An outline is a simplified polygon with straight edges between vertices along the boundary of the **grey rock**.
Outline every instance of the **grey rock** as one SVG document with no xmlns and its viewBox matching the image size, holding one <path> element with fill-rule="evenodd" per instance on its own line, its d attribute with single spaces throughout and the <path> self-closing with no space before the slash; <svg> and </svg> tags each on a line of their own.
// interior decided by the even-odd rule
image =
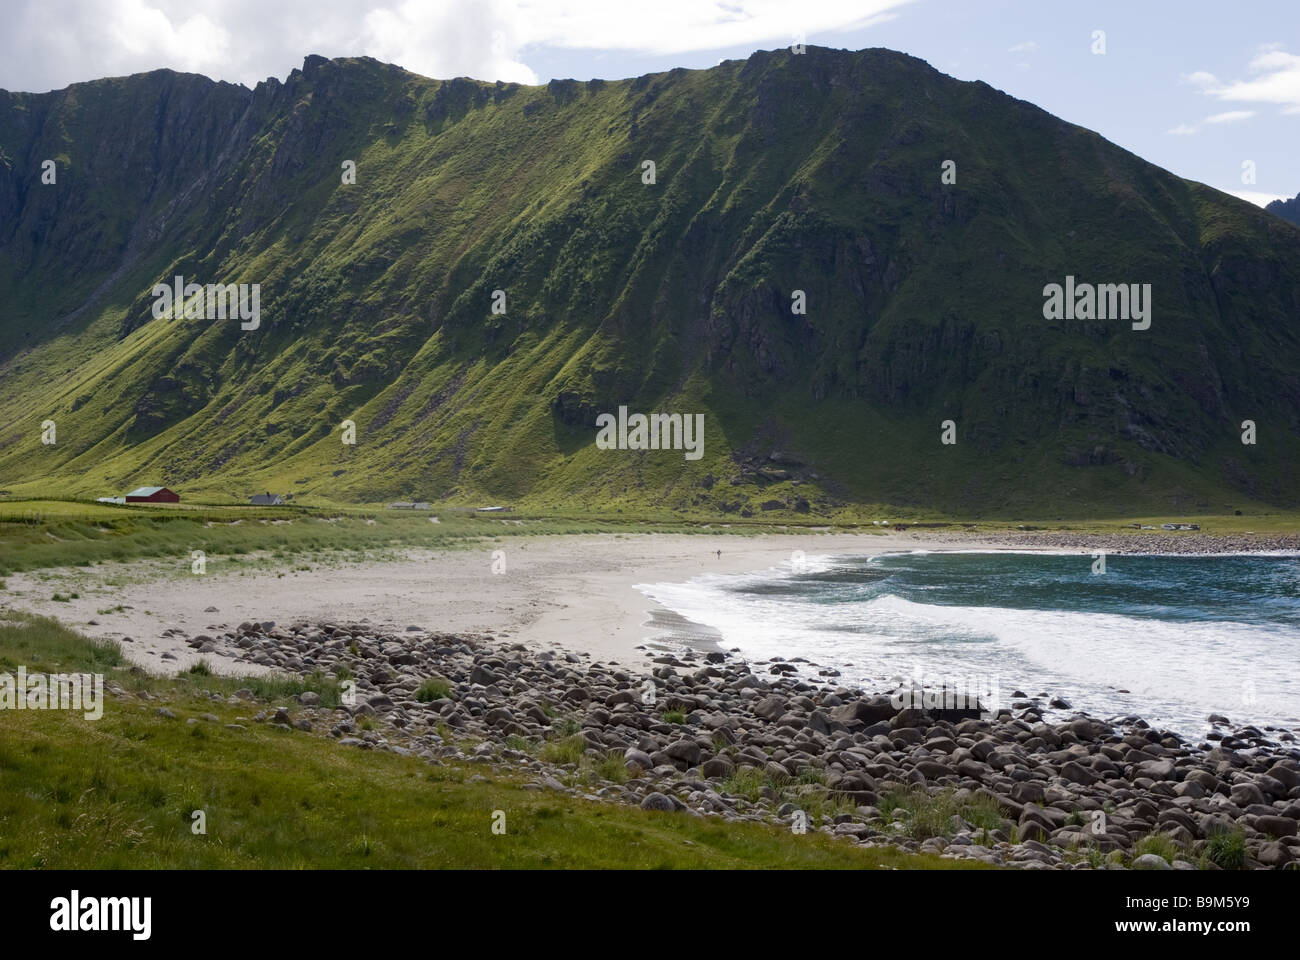
<svg viewBox="0 0 1300 960">
<path fill-rule="evenodd" d="M 889 697 L 878 696 L 871 698 L 852 701 L 833 708 L 830 713 L 831 719 L 837 722 L 847 724 L 857 721 L 867 725 L 890 720 L 898 710 L 893 705 Z"/>
<path fill-rule="evenodd" d="M 501 682 L 503 678 L 501 675 L 482 665 L 476 664 L 471 671 L 470 678 L 470 683 L 486 686 Z"/>
<path fill-rule="evenodd" d="M 710 779 L 730 777 L 734 773 L 735 767 L 729 760 L 721 757 L 715 757 L 701 764 L 700 770 L 703 776 Z"/>
<path fill-rule="evenodd" d="M 668 745 L 664 751 L 668 756 L 685 763 L 689 766 L 695 766 L 699 762 L 701 754 L 701 748 L 694 740 L 682 739 Z"/>
<path fill-rule="evenodd" d="M 1134 859 L 1131 865 L 1132 869 L 1139 870 L 1169 870 L 1173 869 L 1169 862 L 1157 855 L 1153 854 L 1144 854 Z"/>
<path fill-rule="evenodd" d="M 1297 821 L 1284 816 L 1268 815 L 1256 816 L 1254 827 L 1261 832 L 1273 838 L 1292 837 L 1297 836 Z"/>
<path fill-rule="evenodd" d="M 1100 778 L 1096 773 L 1074 761 L 1070 761 L 1062 765 L 1060 772 L 1061 777 L 1067 781 L 1087 786 L 1096 783 Z"/>
<path fill-rule="evenodd" d="M 1265 799 L 1260 789 L 1252 782 L 1243 782 L 1231 786 L 1230 797 L 1233 803 L 1243 807 L 1253 804 L 1265 804 Z"/>
<path fill-rule="evenodd" d="M 650 755 L 641 750 L 634 748 L 628 748 L 625 753 L 625 764 L 629 769 L 635 766 L 645 770 L 649 770 L 653 768 L 654 764 Z"/>
</svg>

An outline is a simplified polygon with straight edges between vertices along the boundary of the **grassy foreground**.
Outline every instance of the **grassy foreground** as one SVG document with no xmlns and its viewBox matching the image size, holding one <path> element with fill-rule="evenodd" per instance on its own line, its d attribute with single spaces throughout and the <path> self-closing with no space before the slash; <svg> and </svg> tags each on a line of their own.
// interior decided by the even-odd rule
<svg viewBox="0 0 1300 960">
<path fill-rule="evenodd" d="M 415 758 L 339 746 L 318 732 L 286 731 L 250 721 L 267 703 L 226 704 L 209 699 L 206 690 L 228 691 L 234 680 L 192 674 L 169 680 L 131 671 L 114 645 L 93 642 L 49 620 L 0 610 L 0 673 L 25 664 L 29 671 L 98 671 L 134 695 L 122 701 L 107 695 L 103 718 L 91 722 L 75 711 L 0 711 L 0 867 L 15 868 L 922 868 L 959 869 L 971 865 L 935 857 L 865 849 L 815 833 L 798 836 L 780 829 L 580 800 L 559 793 L 526 789 L 524 780 L 484 764 L 430 765 Z M 191 832 L 196 809 L 206 815 L 206 835 Z M 274 682 L 257 687 L 273 706 L 277 700 Z M 157 713 L 165 703 L 175 719 Z M 504 833 L 493 832 L 504 815 Z"/>
</svg>

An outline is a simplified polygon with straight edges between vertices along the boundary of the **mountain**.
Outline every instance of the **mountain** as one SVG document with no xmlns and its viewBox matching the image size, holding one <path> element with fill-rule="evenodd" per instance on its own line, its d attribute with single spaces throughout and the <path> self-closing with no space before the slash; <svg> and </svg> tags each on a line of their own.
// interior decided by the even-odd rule
<svg viewBox="0 0 1300 960">
<path fill-rule="evenodd" d="M 1300 227 L 1300 194 L 1295 198 L 1284 200 L 1276 200 L 1269 203 L 1265 208 L 1268 212 L 1272 213 Z"/>
<path fill-rule="evenodd" d="M 1248 203 L 1161 170 L 1092 133 L 977 82 L 959 82 L 904 54 L 810 48 L 614 82 L 555 81 L 539 87 L 424 78 L 374 60 L 307 58 L 302 69 L 251 89 L 164 70 L 37 94 L 0 92 L 0 486 L 12 493 L 114 494 L 141 484 L 164 484 L 191 497 L 277 490 L 347 502 L 404 499 L 492 500 L 565 508 L 664 507 L 737 514 L 881 505 L 990 516 L 1186 511 L 1296 504 L 1300 439 L 1300 231 Z M 627 411 L 704 415 L 704 452 L 599 449 L 597 417 Z M 1151 285 L 1150 329 L 1113 319 L 1044 319 L 1044 288 L 1076 283 Z M 259 284 L 260 321 L 154 318 L 154 285 L 186 282 Z M 1255 420 L 1258 443 L 1242 444 L 1242 421 Z M 340 442 L 342 421 L 355 422 L 356 445 Z M 44 160 L 54 160 L 55 184 L 41 183 Z M 44 421 L 54 421 L 56 443 L 41 443 Z M 955 162 L 956 183 L 942 183 L 945 161 Z M 958 442 L 940 443 L 948 419 Z"/>
</svg>

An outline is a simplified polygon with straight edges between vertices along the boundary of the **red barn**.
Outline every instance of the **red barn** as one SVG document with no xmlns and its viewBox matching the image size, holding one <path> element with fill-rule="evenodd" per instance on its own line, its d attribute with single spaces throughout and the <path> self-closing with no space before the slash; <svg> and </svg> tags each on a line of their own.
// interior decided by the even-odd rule
<svg viewBox="0 0 1300 960">
<path fill-rule="evenodd" d="M 174 503 L 179 502 L 179 495 L 164 487 L 142 487 L 127 493 L 124 500 L 128 503 Z"/>
</svg>

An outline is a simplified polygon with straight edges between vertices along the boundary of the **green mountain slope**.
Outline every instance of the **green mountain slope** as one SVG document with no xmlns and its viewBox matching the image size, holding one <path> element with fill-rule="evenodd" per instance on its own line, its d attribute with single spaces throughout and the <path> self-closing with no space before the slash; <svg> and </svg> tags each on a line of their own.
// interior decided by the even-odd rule
<svg viewBox="0 0 1300 960">
<path fill-rule="evenodd" d="M 166 71 L 77 85 L 45 95 L 0 93 L 0 485 L 14 493 L 111 494 L 143 482 L 235 497 L 270 488 L 342 501 L 410 497 L 611 508 L 626 505 L 757 513 L 763 503 L 820 514 L 850 503 L 989 514 L 1224 509 L 1250 502 L 1295 505 L 1300 448 L 1300 230 L 1244 202 L 1164 172 L 1087 131 L 978 83 L 961 83 L 897 52 L 807 49 L 617 82 L 555 81 L 543 87 L 430 80 L 369 60 L 308 58 L 302 71 L 248 89 Z M 1082 282 L 1152 284 L 1152 326 L 1138 332 L 1125 320 L 1044 320 L 1043 288 L 1070 275 Z M 260 328 L 245 332 L 237 320 L 153 319 L 151 287 L 179 275 L 198 283 L 260 283 Z M 597 449 L 596 415 L 628 410 L 705 414 L 704 454 Z M 956 422 L 957 444 L 941 444 L 941 420 Z M 1245 419 L 1257 422 L 1258 444 L 1240 442 Z M 339 442 L 344 419 L 356 422 L 356 445 Z M 40 183 L 44 159 L 56 161 L 57 183 Z M 42 421 L 56 422 L 57 443 L 41 444 Z M 807 314 L 791 313 L 793 290 L 805 291 Z M 940 182 L 945 160 L 956 162 L 957 183 Z M 506 314 L 493 314 L 493 291 L 506 292 Z M 340 183 L 347 160 L 356 162 L 356 184 Z M 656 183 L 642 183 L 645 160 L 655 162 Z"/>
</svg>

